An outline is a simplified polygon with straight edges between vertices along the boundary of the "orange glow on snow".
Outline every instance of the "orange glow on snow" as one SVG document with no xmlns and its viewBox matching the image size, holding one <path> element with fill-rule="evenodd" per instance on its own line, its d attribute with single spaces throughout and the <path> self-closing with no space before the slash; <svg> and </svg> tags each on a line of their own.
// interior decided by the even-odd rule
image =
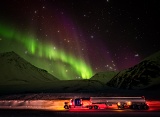
<svg viewBox="0 0 160 117">
<path fill-rule="evenodd" d="M 67 111 L 69 110 L 64 109 L 64 102 L 68 102 L 71 100 L 0 100 L 0 108 L 4 108 L 17 109 L 42 109 L 46 110 L 61 111 Z M 145 102 L 149 105 L 149 110 L 146 111 L 153 111 L 160 110 L 160 102 L 159 100 L 155 101 L 149 100 Z M 114 104 L 111 106 L 107 106 L 104 104 L 98 104 L 99 108 L 98 110 L 112 109 L 117 111 L 120 112 L 123 110 L 118 110 L 117 106 L 118 105 Z M 83 100 L 83 106 L 85 107 L 90 104 L 90 101 L 88 100 Z M 77 110 L 77 111 L 81 111 L 85 110 L 90 111 L 94 111 L 96 110 L 92 109 L 91 110 L 87 108 L 80 108 L 78 109 Z M 76 108 L 74 109 L 70 109 L 69 111 L 76 110 Z M 130 103 L 129 101 L 128 103 Z"/>
</svg>

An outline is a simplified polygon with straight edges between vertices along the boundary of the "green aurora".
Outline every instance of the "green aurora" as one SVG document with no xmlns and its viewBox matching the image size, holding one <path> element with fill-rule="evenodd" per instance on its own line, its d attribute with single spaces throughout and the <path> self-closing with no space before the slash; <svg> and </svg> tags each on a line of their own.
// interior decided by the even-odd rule
<svg viewBox="0 0 160 117">
<path fill-rule="evenodd" d="M 18 54 L 21 53 L 20 55 L 28 61 L 32 63 L 34 65 L 43 69 L 46 69 L 48 72 L 57 77 L 60 79 L 66 80 L 70 79 L 74 79 L 75 75 L 78 79 L 78 77 L 85 79 L 86 79 L 90 78 L 93 74 L 93 72 L 91 68 L 83 59 L 84 58 L 78 58 L 73 55 L 73 54 L 65 52 L 64 50 L 55 48 L 56 46 L 52 44 L 48 43 L 41 42 L 37 40 L 36 41 L 36 36 L 33 34 L 21 33 L 23 32 L 15 29 L 17 28 L 15 28 L 0 24 L 0 42 L 1 50 L 10 50 L 10 49 L 7 48 L 13 48 L 11 47 L 6 47 L 8 46 L 4 44 L 7 43 L 17 44 L 13 46 L 15 50 L 11 50 L 14 51 L 18 53 Z M 23 50 L 26 50 L 27 55 L 22 55 L 21 51 Z M 50 66 L 47 64 L 52 63 L 55 65 L 54 66 Z M 52 73 L 51 72 L 50 68 L 53 68 Z M 68 71 L 68 66 L 71 69 L 69 70 Z M 33 61 L 32 59 L 34 58 L 35 60 Z M 25 57 L 28 56 L 30 57 Z M 2 46 L 3 44 L 3 48 Z M 66 67 L 67 65 L 67 69 Z M 70 70 L 70 74 L 69 72 Z"/>
</svg>

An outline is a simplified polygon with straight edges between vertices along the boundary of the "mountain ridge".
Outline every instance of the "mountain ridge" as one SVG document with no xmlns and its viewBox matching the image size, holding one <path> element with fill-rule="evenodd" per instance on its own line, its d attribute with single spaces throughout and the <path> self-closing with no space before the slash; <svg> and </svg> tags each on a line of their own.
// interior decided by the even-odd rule
<svg viewBox="0 0 160 117">
<path fill-rule="evenodd" d="M 59 92 L 63 93 L 74 92 L 95 92 L 103 90 L 105 90 L 105 84 L 99 81 L 95 80 L 59 80 L 50 74 L 45 70 L 38 68 L 35 66 L 31 64 L 14 52 L 8 52 L 4 53 L 0 53 L 0 71 L 2 71 L 2 73 L 0 75 L 0 81 L 1 79 L 0 86 L 0 93 L 8 93 L 12 94 L 19 93 L 35 93 L 48 92 L 52 93 Z"/>
<path fill-rule="evenodd" d="M 132 67 L 121 71 L 116 75 L 107 83 L 105 83 L 109 86 L 117 88 L 128 89 L 141 89 L 150 88 L 150 87 L 155 85 L 160 84 L 160 51 L 157 52 L 151 55 L 143 60 L 138 64 Z"/>
<path fill-rule="evenodd" d="M 58 80 L 58 79 L 50 74 L 45 70 L 38 68 L 27 61 L 19 56 L 19 55 L 12 51 L 13 52 L 0 53 L 0 67 L 1 65 L 0 69 L 2 73 L 0 74 L 1 80 L 5 81 L 10 80 L 15 80 L 15 78 L 18 82 L 18 80 L 21 81 L 30 82 L 28 81 L 32 82 L 33 78 L 34 80 L 51 81 Z"/>
</svg>

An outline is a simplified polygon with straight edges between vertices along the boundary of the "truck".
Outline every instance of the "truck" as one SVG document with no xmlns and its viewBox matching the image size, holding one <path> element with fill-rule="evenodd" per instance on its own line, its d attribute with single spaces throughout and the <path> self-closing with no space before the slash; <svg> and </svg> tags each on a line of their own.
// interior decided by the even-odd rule
<svg viewBox="0 0 160 117">
<path fill-rule="evenodd" d="M 101 104 L 105 104 L 107 106 L 105 107 L 112 106 L 114 104 L 116 104 L 118 109 L 124 109 L 128 108 L 133 109 L 137 109 L 141 110 L 141 109 L 145 110 L 149 109 L 149 108 L 148 104 L 147 104 L 144 96 L 140 96 L 142 97 L 90 97 L 89 99 L 89 103 L 88 105 L 84 105 L 83 103 L 83 99 L 81 98 L 73 98 L 68 101 L 70 102 L 64 102 L 64 107 L 65 109 L 78 108 L 82 108 L 95 109 L 99 109 L 99 105 Z"/>
</svg>

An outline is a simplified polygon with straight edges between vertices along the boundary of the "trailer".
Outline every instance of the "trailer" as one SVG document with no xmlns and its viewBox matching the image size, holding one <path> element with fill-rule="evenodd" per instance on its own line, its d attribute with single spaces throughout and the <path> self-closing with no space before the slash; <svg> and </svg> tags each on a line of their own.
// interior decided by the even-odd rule
<svg viewBox="0 0 160 117">
<path fill-rule="evenodd" d="M 113 106 L 111 105 L 116 104 L 118 109 L 124 109 L 128 108 L 133 109 L 137 109 L 141 110 L 142 109 L 146 110 L 150 108 L 149 107 L 147 104 L 144 96 L 140 97 L 90 97 L 89 102 L 90 102 L 89 104 L 84 106 L 83 103 L 83 102 L 82 98 L 76 98 L 70 99 L 70 101 L 69 102 L 65 102 L 64 104 L 64 108 L 66 109 L 75 108 L 82 108 L 95 109 L 99 109 L 99 105 L 101 104 L 105 104 L 107 106 Z"/>
</svg>

